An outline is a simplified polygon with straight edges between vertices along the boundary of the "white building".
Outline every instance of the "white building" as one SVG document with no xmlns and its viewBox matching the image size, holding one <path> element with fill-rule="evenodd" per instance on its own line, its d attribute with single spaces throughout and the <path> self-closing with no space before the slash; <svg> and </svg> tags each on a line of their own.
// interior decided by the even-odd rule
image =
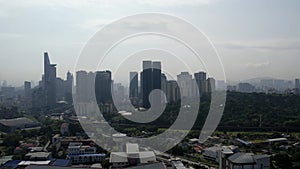
<svg viewBox="0 0 300 169">
<path fill-rule="evenodd" d="M 145 164 L 149 163 L 156 162 L 156 157 L 153 151 L 143 151 L 141 152 L 140 153 L 138 144 L 134 144 L 128 143 L 126 145 L 126 152 L 111 152 L 110 157 L 110 161 L 112 168 L 116 168 L 128 166 L 135 166 L 139 164 Z"/>
<path fill-rule="evenodd" d="M 187 169 L 183 164 L 181 161 L 171 161 L 172 169 Z"/>
</svg>

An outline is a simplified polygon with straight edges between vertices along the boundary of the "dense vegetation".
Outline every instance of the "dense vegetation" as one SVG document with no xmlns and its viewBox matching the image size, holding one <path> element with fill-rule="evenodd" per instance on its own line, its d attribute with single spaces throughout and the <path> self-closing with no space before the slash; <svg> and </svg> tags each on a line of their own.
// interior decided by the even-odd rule
<svg viewBox="0 0 300 169">
<path fill-rule="evenodd" d="M 0 119 L 6 119 L 17 118 L 22 116 L 22 114 L 18 109 L 18 108 L 14 106 L 10 107 L 1 106 L 0 104 Z"/>
<path fill-rule="evenodd" d="M 283 131 L 289 130 L 292 131 L 300 131 L 300 95 L 286 94 L 275 94 L 253 93 L 248 93 L 228 92 L 227 95 L 226 104 L 222 119 L 217 129 L 227 131 L 233 130 L 254 131 L 263 130 L 274 131 L 272 130 Z M 147 125 L 147 127 L 158 128 L 167 128 L 173 124 L 177 117 L 180 108 L 179 103 L 168 105 L 164 113 L 156 120 Z M 210 105 L 210 96 L 202 96 L 197 120 L 194 126 L 194 129 L 201 129 L 207 116 Z M 104 115 L 107 120 L 111 122 L 112 126 L 122 129 L 126 126 L 144 125 L 131 122 L 120 115 L 116 113 L 115 114 L 109 113 L 109 115 Z"/>
<path fill-rule="evenodd" d="M 222 126 L 229 126 L 237 128 L 247 128 L 253 127 L 254 129 L 261 128 L 263 129 L 284 130 L 288 129 L 300 131 L 300 95 L 294 95 L 290 94 L 286 95 L 278 94 L 248 93 L 228 92 L 225 109 L 221 122 L 219 126 L 222 128 Z M 261 116 L 261 122 L 259 121 Z"/>
</svg>

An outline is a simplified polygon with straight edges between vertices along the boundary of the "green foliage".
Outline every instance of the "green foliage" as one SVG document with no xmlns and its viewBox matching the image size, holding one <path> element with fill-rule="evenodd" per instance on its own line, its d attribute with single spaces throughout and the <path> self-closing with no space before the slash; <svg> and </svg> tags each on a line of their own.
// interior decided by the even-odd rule
<svg viewBox="0 0 300 169">
<path fill-rule="evenodd" d="M 260 124 L 260 116 L 261 118 L 261 124 L 262 128 L 275 128 L 296 129 L 300 128 L 300 95 L 288 95 L 274 94 L 252 93 L 248 93 L 228 92 L 227 97 L 226 104 L 223 116 L 219 126 L 230 126 L 238 128 L 239 127 L 255 127 L 259 128 Z"/>
<path fill-rule="evenodd" d="M 275 165 L 280 169 L 290 169 L 292 166 L 291 160 L 288 154 L 284 152 L 282 152 L 277 154 L 276 154 L 273 159 L 275 161 Z"/>
<path fill-rule="evenodd" d="M 19 146 L 19 140 L 21 140 L 21 135 L 15 133 L 11 133 L 11 134 L 6 135 L 3 141 L 2 145 L 8 147 L 13 146 L 11 147 L 15 147 Z"/>
<path fill-rule="evenodd" d="M 8 119 L 17 118 L 22 116 L 22 114 L 18 109 L 17 107 L 13 106 L 12 107 L 8 107 L 0 106 L 0 119 Z"/>
</svg>

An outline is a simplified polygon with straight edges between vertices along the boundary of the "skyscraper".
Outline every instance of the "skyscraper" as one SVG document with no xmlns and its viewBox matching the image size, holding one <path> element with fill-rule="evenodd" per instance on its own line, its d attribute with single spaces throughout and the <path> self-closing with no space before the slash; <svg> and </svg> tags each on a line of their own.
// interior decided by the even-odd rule
<svg viewBox="0 0 300 169">
<path fill-rule="evenodd" d="M 67 77 L 65 85 L 66 85 L 65 89 L 66 87 L 66 93 L 72 93 L 73 80 L 73 76 L 68 70 L 67 75 Z"/>
<path fill-rule="evenodd" d="M 129 95 L 130 99 L 137 99 L 138 97 L 138 73 L 136 72 L 130 72 L 130 82 L 129 91 Z"/>
<path fill-rule="evenodd" d="M 180 96 L 180 92 L 179 87 L 176 81 L 174 80 L 171 80 L 167 81 L 167 97 L 168 103 L 173 103 L 179 101 L 181 97 Z"/>
<path fill-rule="evenodd" d="M 207 81 L 207 92 L 209 92 L 210 93 L 215 91 L 216 89 L 216 84 L 214 83 L 216 83 L 214 78 L 208 78 Z"/>
<path fill-rule="evenodd" d="M 199 89 L 199 95 L 201 96 L 206 93 L 206 73 L 204 72 L 198 72 L 200 73 L 195 73 L 194 76 L 195 79 Z"/>
<path fill-rule="evenodd" d="M 161 87 L 162 91 L 166 94 L 165 95 L 167 94 L 167 78 L 165 74 L 161 74 Z"/>
<path fill-rule="evenodd" d="M 49 58 L 48 54 L 46 51 L 44 54 L 44 74 L 43 83 L 45 99 L 44 102 L 45 102 L 45 106 L 52 106 L 56 104 L 56 64 L 51 64 Z"/>
<path fill-rule="evenodd" d="M 98 71 L 96 72 L 95 87 L 95 91 L 97 102 L 98 103 L 106 104 L 107 103 L 111 103 L 112 101 L 112 83 L 111 72 L 107 70 L 105 71 Z"/>
<path fill-rule="evenodd" d="M 143 70 L 141 74 L 141 86 L 142 94 L 141 92 L 143 107 L 147 109 L 150 108 L 149 95 L 153 89 L 161 89 L 161 62 L 143 61 Z"/>
<path fill-rule="evenodd" d="M 27 81 L 25 81 L 24 84 L 24 97 L 27 99 L 31 98 L 31 82 Z"/>
<path fill-rule="evenodd" d="M 154 62 L 153 63 L 153 67 L 152 71 L 153 75 L 152 74 L 153 78 L 152 76 L 153 80 L 153 89 L 161 89 L 161 62 L 156 61 Z"/>
<path fill-rule="evenodd" d="M 295 87 L 296 89 L 300 89 L 300 84 L 299 79 L 295 79 Z"/>
<path fill-rule="evenodd" d="M 192 75 L 187 72 L 181 72 L 181 74 L 177 75 L 177 78 L 178 84 L 180 87 L 180 93 L 182 97 L 191 97 L 192 95 Z"/>
<path fill-rule="evenodd" d="M 142 86 L 142 99 L 143 107 L 146 108 L 150 108 L 150 106 L 151 106 L 148 98 L 151 91 L 152 91 L 153 83 L 153 79 L 152 81 L 153 76 L 152 69 L 152 61 L 143 61 L 143 70 L 141 75 L 142 77 L 141 88 Z"/>
<path fill-rule="evenodd" d="M 295 79 L 295 93 L 298 94 L 300 93 L 300 84 L 299 79 Z"/>
</svg>

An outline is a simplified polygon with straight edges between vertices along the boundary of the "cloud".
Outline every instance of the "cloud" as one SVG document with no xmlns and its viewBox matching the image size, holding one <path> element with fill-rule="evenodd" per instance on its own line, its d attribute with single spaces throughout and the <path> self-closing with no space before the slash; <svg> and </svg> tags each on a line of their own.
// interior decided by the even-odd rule
<svg viewBox="0 0 300 169">
<path fill-rule="evenodd" d="M 75 26 L 79 26 L 81 29 L 92 30 L 99 30 L 99 29 L 107 24 L 111 23 L 113 21 L 109 19 L 98 18 L 94 18 L 96 19 L 91 19 L 87 20 L 82 23 L 78 25 Z"/>
<path fill-rule="evenodd" d="M 246 67 L 251 68 L 264 68 L 269 66 L 270 64 L 270 62 L 261 62 L 259 63 L 248 63 L 247 62 Z"/>
<path fill-rule="evenodd" d="M 215 42 L 215 44 L 220 46 L 226 49 L 233 50 L 241 50 L 250 49 L 259 50 L 272 51 L 276 51 L 281 50 L 279 51 L 290 50 L 300 50 L 300 39 L 264 39 L 260 40 L 239 40 L 223 41 Z"/>
<path fill-rule="evenodd" d="M 79 9 L 85 6 L 93 7 L 94 5 L 104 8 L 112 8 L 127 5 L 136 5 L 134 4 L 142 5 L 146 5 L 162 7 L 186 6 L 202 5 L 211 3 L 212 2 L 217 1 L 215 0 L 163 0 L 165 1 L 157 0 L 104 0 L 52 0 L 43 1 L 39 0 L 28 0 L 24 1 L 20 0 L 12 1 L 0 0 L 0 4 L 1 6 L 5 5 L 11 5 L 25 8 L 28 7 L 37 7 L 35 6 L 42 7 L 56 8 L 58 7 L 71 8 L 75 8 Z"/>
<path fill-rule="evenodd" d="M 10 39 L 21 38 L 25 36 L 21 34 L 11 33 L 0 33 L 0 38 L 3 39 Z"/>
<path fill-rule="evenodd" d="M 205 5 L 214 2 L 214 0 L 167 0 L 163 1 L 159 0 L 138 0 L 139 3 L 144 4 L 155 6 L 163 7 L 178 6 L 188 6 L 201 5 Z"/>
</svg>

